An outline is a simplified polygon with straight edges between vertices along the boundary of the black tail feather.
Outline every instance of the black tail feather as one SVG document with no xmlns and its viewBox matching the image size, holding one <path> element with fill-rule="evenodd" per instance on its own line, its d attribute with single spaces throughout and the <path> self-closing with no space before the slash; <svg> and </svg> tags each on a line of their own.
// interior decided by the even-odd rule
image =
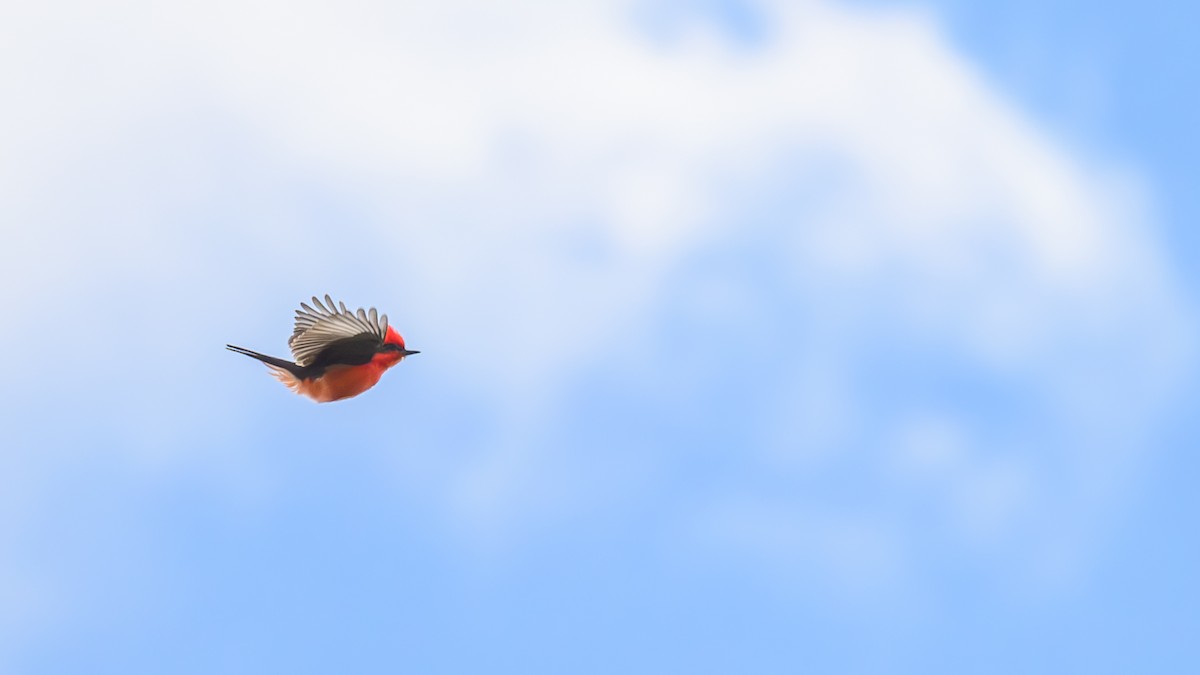
<svg viewBox="0 0 1200 675">
<path fill-rule="evenodd" d="M 290 361 L 265 355 L 240 347 L 226 344 L 226 348 L 231 351 L 251 357 L 272 366 L 285 370 L 298 378 L 303 379 L 306 373 L 306 368 Z"/>
</svg>

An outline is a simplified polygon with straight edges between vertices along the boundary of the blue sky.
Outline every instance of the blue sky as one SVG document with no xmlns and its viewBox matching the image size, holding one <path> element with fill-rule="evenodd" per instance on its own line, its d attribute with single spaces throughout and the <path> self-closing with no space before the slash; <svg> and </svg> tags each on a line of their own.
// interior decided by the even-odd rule
<svg viewBox="0 0 1200 675">
<path fill-rule="evenodd" d="M 461 0 L 433 8 L 375 3 L 50 4 L 0 10 L 0 87 L 9 103 L 0 114 L 0 276 L 11 290 L 0 344 L 9 355 L 0 495 L 0 670 L 17 673 L 504 672 L 1184 672 L 1197 666 L 1195 490 L 1196 234 L 1193 9 L 1183 3 L 885 2 L 515 2 L 502 8 Z M 297 302 L 319 293 L 384 311 L 420 354 L 360 398 L 321 407 L 287 393 L 255 364 L 221 349 L 226 342 L 282 355 Z"/>
</svg>

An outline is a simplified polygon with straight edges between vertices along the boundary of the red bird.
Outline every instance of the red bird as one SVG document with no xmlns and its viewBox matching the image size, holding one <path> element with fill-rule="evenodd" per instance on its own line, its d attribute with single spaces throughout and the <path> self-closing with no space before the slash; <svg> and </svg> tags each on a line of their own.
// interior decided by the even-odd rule
<svg viewBox="0 0 1200 675">
<path fill-rule="evenodd" d="M 384 372 L 408 356 L 420 352 L 406 349 L 404 340 L 396 330 L 388 325 L 387 315 L 378 315 L 376 309 L 349 311 L 344 303 L 335 304 L 327 294 L 324 305 L 315 297 L 311 298 L 316 309 L 303 302 L 296 314 L 294 333 L 288 341 L 295 362 L 268 356 L 228 344 L 227 349 L 260 360 L 266 364 L 274 376 L 294 392 L 307 396 L 320 403 L 334 401 L 356 396 L 376 385 Z"/>
</svg>

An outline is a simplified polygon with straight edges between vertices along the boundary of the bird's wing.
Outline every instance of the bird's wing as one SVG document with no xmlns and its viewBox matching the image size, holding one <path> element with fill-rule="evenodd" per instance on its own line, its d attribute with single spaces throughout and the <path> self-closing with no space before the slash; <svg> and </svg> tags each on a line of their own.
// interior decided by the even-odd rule
<svg viewBox="0 0 1200 675">
<path fill-rule="evenodd" d="M 326 294 L 324 305 L 317 297 L 312 297 L 313 307 L 301 302 L 301 309 L 296 310 L 295 329 L 288 343 L 296 363 L 302 366 L 310 365 L 322 351 L 333 343 L 353 338 L 364 338 L 381 342 L 385 339 L 388 325 L 387 316 L 378 314 L 374 307 L 368 311 L 360 308 L 355 313 L 348 310 L 343 302 L 336 303 Z"/>
</svg>

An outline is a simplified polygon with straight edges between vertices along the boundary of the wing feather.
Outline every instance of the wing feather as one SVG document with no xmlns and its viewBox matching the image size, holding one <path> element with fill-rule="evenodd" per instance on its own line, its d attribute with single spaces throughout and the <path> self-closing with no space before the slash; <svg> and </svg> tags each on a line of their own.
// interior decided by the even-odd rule
<svg viewBox="0 0 1200 675">
<path fill-rule="evenodd" d="M 296 363 L 302 366 L 310 365 L 322 351 L 332 343 L 341 340 L 358 337 L 376 339 L 382 343 L 387 333 L 386 314 L 380 321 L 376 310 L 372 307 L 369 314 L 361 308 L 354 312 L 349 311 L 343 302 L 335 303 L 330 296 L 326 295 L 323 302 L 316 297 L 312 297 L 312 305 L 302 302 L 296 313 L 294 331 L 288 343 Z"/>
</svg>

